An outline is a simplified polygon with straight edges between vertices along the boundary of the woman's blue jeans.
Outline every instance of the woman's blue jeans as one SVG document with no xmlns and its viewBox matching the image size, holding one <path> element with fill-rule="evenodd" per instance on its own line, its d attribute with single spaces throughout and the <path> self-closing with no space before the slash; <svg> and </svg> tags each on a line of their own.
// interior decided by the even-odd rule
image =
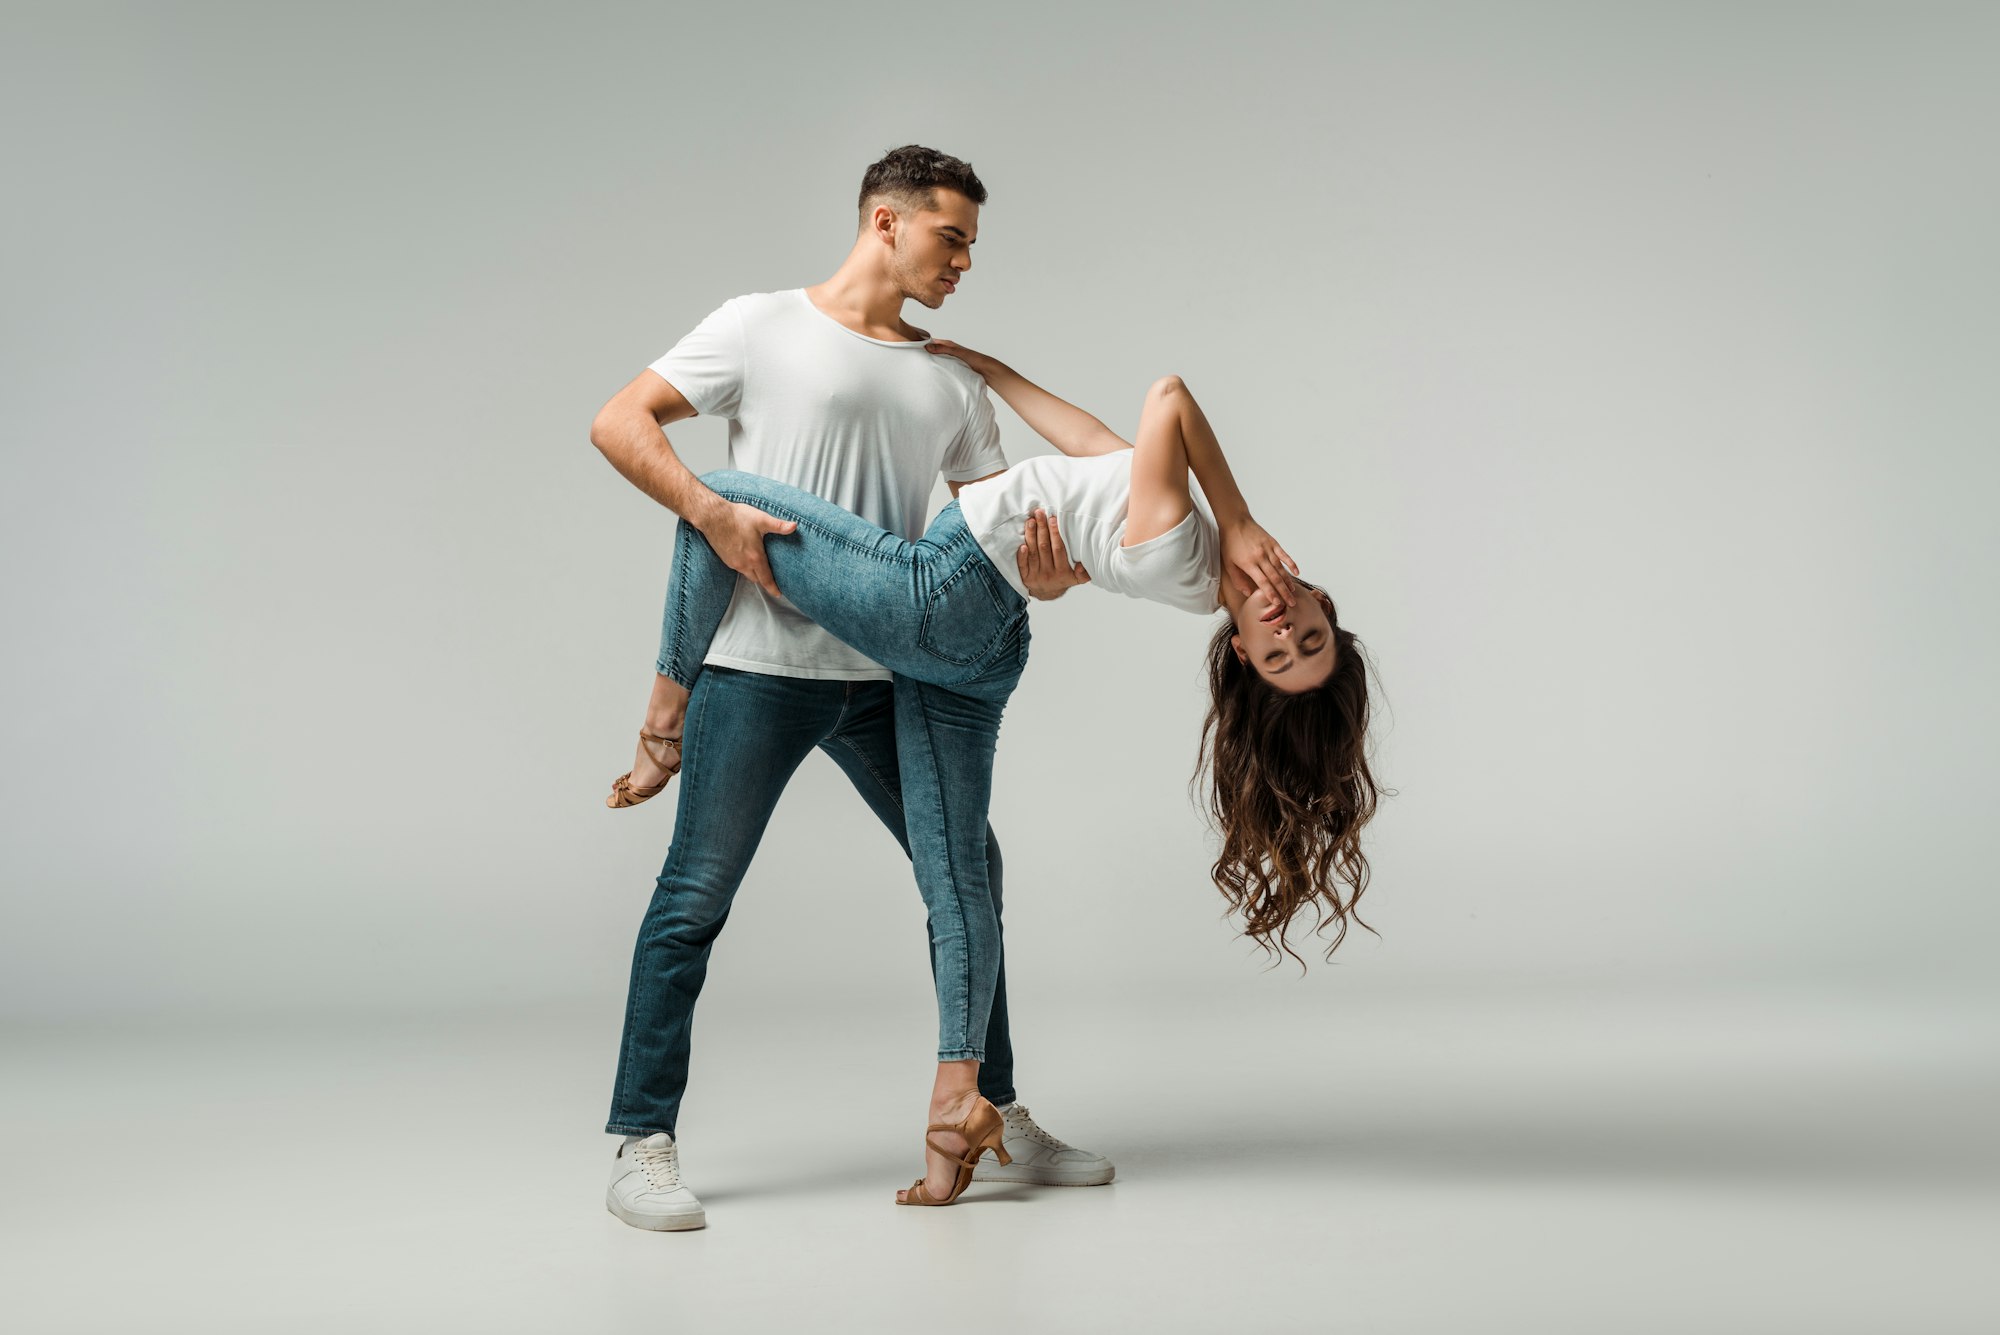
<svg viewBox="0 0 2000 1335">
<path fill-rule="evenodd" d="M 1004 708 L 1025 667 L 1030 640 L 1026 604 L 987 559 L 952 502 L 916 542 L 901 538 L 810 493 L 763 477 L 726 470 L 703 475 L 702 482 L 723 498 L 796 523 L 794 534 L 767 536 L 765 551 L 780 591 L 791 604 L 839 639 L 892 671 L 896 739 L 907 840 L 920 892 L 926 904 L 939 1015 L 939 1060 L 982 1059 L 999 966 L 1001 925 L 987 875 L 987 817 L 998 732 Z M 657 670 L 692 689 L 739 578 L 685 520 L 678 529 Z"/>
</svg>

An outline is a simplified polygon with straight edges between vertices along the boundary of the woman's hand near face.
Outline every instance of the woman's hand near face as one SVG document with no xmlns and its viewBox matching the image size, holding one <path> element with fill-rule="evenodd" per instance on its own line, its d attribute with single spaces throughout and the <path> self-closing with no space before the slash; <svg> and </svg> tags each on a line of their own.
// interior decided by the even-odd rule
<svg viewBox="0 0 2000 1335">
<path fill-rule="evenodd" d="M 1246 598 L 1259 591 L 1265 594 L 1273 609 L 1264 619 L 1274 619 L 1295 602 L 1297 595 L 1291 579 L 1299 574 L 1297 564 L 1275 539 L 1254 520 L 1246 517 L 1221 528 L 1223 573 Z"/>
</svg>

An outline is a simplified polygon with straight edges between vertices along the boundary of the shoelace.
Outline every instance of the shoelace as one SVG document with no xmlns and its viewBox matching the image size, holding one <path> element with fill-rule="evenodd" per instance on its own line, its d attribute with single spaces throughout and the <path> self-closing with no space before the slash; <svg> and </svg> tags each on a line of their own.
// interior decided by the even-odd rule
<svg viewBox="0 0 2000 1335">
<path fill-rule="evenodd" d="M 635 1145 L 632 1153 L 649 1184 L 655 1189 L 670 1190 L 680 1187 L 678 1171 L 676 1146 L 654 1146 Z"/>
<path fill-rule="evenodd" d="M 1026 1135 L 1053 1149 L 1065 1150 L 1074 1148 L 1046 1132 L 1033 1121 L 1026 1106 L 1014 1103 L 1003 1115 L 1010 1131 Z"/>
</svg>

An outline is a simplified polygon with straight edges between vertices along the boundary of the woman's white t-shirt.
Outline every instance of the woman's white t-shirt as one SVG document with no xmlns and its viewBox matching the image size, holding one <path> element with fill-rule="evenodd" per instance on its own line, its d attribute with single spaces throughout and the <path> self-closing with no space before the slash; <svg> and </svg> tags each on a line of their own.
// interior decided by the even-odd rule
<svg viewBox="0 0 2000 1335">
<path fill-rule="evenodd" d="M 1188 481 L 1194 508 L 1174 529 L 1131 547 L 1121 546 L 1127 527 L 1133 451 L 1128 448 L 1093 457 L 1038 456 L 1019 463 L 1000 475 L 960 487 L 957 498 L 968 527 L 988 557 L 1017 592 L 1029 596 L 1019 577 L 1017 558 L 1029 516 L 1037 507 L 1056 517 L 1069 557 L 1082 563 L 1095 587 L 1204 614 L 1216 610 L 1221 569 L 1219 533 L 1211 508 L 1192 478 Z"/>
</svg>

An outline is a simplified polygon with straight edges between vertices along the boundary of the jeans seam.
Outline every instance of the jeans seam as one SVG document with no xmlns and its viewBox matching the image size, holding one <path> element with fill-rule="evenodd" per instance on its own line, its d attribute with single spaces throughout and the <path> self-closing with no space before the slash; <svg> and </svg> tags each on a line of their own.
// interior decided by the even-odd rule
<svg viewBox="0 0 2000 1335">
<path fill-rule="evenodd" d="M 672 599 L 674 617 L 672 634 L 673 648 L 671 656 L 663 654 L 655 669 L 659 674 L 668 676 L 682 687 L 691 689 L 691 676 L 682 660 L 686 638 L 686 612 L 684 599 Z M 691 542 L 692 526 L 683 521 L 677 527 L 675 562 L 675 572 L 681 571 Z"/>
<path fill-rule="evenodd" d="M 825 745 L 839 744 L 855 757 L 886 796 L 890 798 L 899 812 L 907 811 L 900 792 L 900 785 L 892 787 L 878 768 L 864 751 L 847 738 L 836 734 L 828 738 Z"/>
<path fill-rule="evenodd" d="M 951 827 L 945 808 L 944 783 L 935 784 L 940 828 L 944 833 L 945 867 L 950 883 L 952 904 L 958 918 L 965 957 L 964 982 L 958 1031 L 969 1042 L 971 1032 L 969 1021 L 972 955 L 969 925 L 960 889 L 961 881 L 954 853 L 953 842 L 949 837 Z M 936 774 L 938 748 L 924 687 L 919 683 L 916 688 L 916 703 L 925 733 L 925 742 L 930 751 L 930 769 Z"/>
<path fill-rule="evenodd" d="M 893 563 L 895 558 L 872 548 L 858 544 L 820 523 L 810 516 L 788 506 L 782 501 L 774 502 L 755 493 L 726 489 L 715 489 L 717 494 L 732 502 L 751 505 L 766 513 L 812 529 L 815 533 L 849 551 L 883 563 Z M 910 545 L 921 545 L 921 540 L 898 539 Z"/>
</svg>

